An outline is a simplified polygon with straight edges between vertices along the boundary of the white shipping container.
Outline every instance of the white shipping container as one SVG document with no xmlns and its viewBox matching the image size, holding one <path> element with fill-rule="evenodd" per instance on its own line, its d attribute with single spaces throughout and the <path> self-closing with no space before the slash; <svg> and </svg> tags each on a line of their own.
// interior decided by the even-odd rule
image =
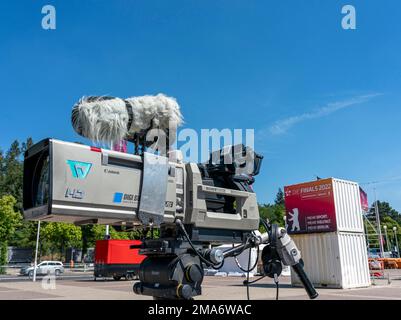
<svg viewBox="0 0 401 320">
<path fill-rule="evenodd" d="M 284 188 L 285 192 L 286 220 L 288 231 L 299 234 L 303 233 L 326 232 L 330 232 L 339 231 L 364 233 L 363 213 L 360 195 L 360 189 L 358 183 L 335 178 L 328 178 L 287 186 Z"/>
<path fill-rule="evenodd" d="M 352 232 L 357 232 L 364 233 L 364 228 L 361 201 L 360 196 L 360 191 L 358 183 L 341 179 L 333 178 L 332 181 L 334 200 L 336 216 L 337 231 Z"/>
<path fill-rule="evenodd" d="M 371 283 L 368 262 L 365 235 L 360 233 L 334 232 L 329 233 L 320 233 L 291 235 L 300 251 L 305 264 L 304 269 L 311 281 L 316 287 L 349 288 L 369 287 Z M 291 276 L 292 285 L 300 285 L 301 283 L 296 274 L 292 271 Z"/>
</svg>

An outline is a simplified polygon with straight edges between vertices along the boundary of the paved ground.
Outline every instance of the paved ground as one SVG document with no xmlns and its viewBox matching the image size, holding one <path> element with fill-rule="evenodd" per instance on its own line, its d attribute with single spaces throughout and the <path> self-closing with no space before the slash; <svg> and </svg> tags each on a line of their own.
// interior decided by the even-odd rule
<svg viewBox="0 0 401 320">
<path fill-rule="evenodd" d="M 76 299 L 80 300 L 91 299 L 101 300 L 102 299 L 135 300 L 151 299 L 148 297 L 135 295 L 132 291 L 133 281 L 124 281 L 102 280 L 94 281 L 90 275 L 82 273 L 71 277 L 67 275 L 53 283 L 42 283 L 41 279 L 34 283 L 26 279 L 16 278 L 0 278 L 0 299 Z M 390 273 L 391 284 L 386 280 L 375 280 L 375 284 L 368 288 L 352 289 L 346 290 L 322 288 L 317 289 L 320 295 L 318 299 L 333 299 L 337 300 L 350 299 L 394 299 L 401 300 L 401 270 L 391 270 L 385 273 Z M 246 299 L 246 289 L 242 284 L 244 278 L 230 277 L 223 278 L 211 276 L 205 278 L 203 286 L 203 295 L 196 299 L 221 299 L 225 300 Z M 264 279 L 250 287 L 250 299 L 274 299 L 276 294 L 275 287 L 271 279 Z M 303 288 L 291 287 L 289 277 L 280 277 L 280 299 L 308 299 Z M 54 283 L 55 287 L 51 288 Z"/>
</svg>

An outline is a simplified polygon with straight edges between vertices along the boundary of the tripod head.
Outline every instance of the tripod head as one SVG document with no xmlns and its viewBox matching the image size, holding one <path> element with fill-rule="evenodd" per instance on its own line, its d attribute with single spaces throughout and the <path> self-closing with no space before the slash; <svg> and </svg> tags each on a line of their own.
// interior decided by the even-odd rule
<svg viewBox="0 0 401 320">
<path fill-rule="evenodd" d="M 133 289 L 136 294 L 149 295 L 157 298 L 170 299 L 191 299 L 195 296 L 201 294 L 201 286 L 204 275 L 204 266 L 218 269 L 224 264 L 224 259 L 237 256 L 246 250 L 257 247 L 262 244 L 266 244 L 262 253 L 264 275 L 276 279 L 281 275 L 282 264 L 291 266 L 300 278 L 310 299 L 315 299 L 318 295 L 303 269 L 303 264 L 300 256 L 300 252 L 293 241 L 283 228 L 273 224 L 265 234 L 258 231 L 250 232 L 243 243 L 225 251 L 217 248 L 209 249 L 197 248 L 190 238 L 182 222 L 176 219 L 177 234 L 171 238 L 163 237 L 157 240 L 145 240 L 141 246 L 133 246 L 132 248 L 141 248 L 140 253 L 148 256 L 141 265 L 139 273 L 139 282 L 135 283 Z"/>
</svg>

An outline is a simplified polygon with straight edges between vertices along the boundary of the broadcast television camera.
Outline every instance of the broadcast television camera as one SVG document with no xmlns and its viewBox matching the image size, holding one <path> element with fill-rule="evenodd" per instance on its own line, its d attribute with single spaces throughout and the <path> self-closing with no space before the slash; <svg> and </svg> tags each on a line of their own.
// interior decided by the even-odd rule
<svg viewBox="0 0 401 320">
<path fill-rule="evenodd" d="M 47 138 L 25 152 L 24 167 L 23 200 L 25 218 L 31 220 L 72 222 L 78 225 L 95 223 L 139 227 L 145 230 L 140 252 L 148 257 L 140 264 L 139 281 L 133 287 L 135 293 L 166 299 L 190 299 L 201 294 L 201 286 L 204 275 L 204 266 L 219 268 L 227 257 L 234 257 L 251 248 L 266 244 L 262 256 L 265 275 L 276 279 L 281 274 L 281 263 L 291 265 L 302 281 L 309 296 L 314 299 L 317 294 L 303 270 L 300 252 L 285 230 L 260 219 L 256 197 L 251 186 L 260 169 L 262 157 L 243 145 L 226 147 L 212 154 L 206 163 L 184 163 L 178 150 L 169 151 L 166 156 L 147 152 L 143 136 L 135 134 L 131 141 L 137 146 L 141 144 L 142 153 L 130 154 Z M 224 251 L 211 245 L 231 242 L 234 248 Z M 158 239 L 153 237 L 153 228 L 158 228 L 160 232 Z M 261 223 L 267 231 L 262 234 L 257 230 Z M 251 158 L 251 170 L 244 170 L 244 165 L 248 165 Z M 74 107 L 73 118 L 77 116 L 78 109 Z M 76 119 L 72 119 L 74 127 L 78 127 Z M 84 132 L 81 118 L 79 130 Z M 129 128 L 133 122 L 126 120 Z M 245 157 L 248 161 L 237 161 Z M 248 272 L 254 268 L 248 265 Z"/>
<path fill-rule="evenodd" d="M 221 166 L 210 164 L 185 164 L 181 161 L 171 162 L 167 158 L 146 153 L 142 156 L 135 155 L 51 139 L 46 139 L 36 144 L 26 152 L 24 166 L 24 205 L 26 218 L 50 221 L 66 221 L 78 224 L 86 223 L 117 224 L 150 224 L 173 223 L 176 218 L 180 218 L 184 223 L 192 225 L 192 231 L 199 239 L 216 240 L 225 238 L 229 241 L 241 239 L 244 231 L 258 229 L 259 217 L 256 198 L 244 176 L 236 176 L 227 172 L 230 165 Z M 258 154 L 255 159 L 257 171 L 260 164 L 261 158 Z"/>
</svg>

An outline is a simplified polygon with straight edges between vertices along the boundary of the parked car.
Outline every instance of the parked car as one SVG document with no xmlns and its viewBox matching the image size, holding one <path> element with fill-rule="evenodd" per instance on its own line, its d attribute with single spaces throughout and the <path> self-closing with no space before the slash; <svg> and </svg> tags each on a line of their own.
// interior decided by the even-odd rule
<svg viewBox="0 0 401 320">
<path fill-rule="evenodd" d="M 44 261 L 37 265 L 36 274 L 39 275 L 44 275 L 53 274 L 56 276 L 58 276 L 64 272 L 64 267 L 62 262 L 58 261 Z M 29 266 L 31 267 L 25 267 L 20 270 L 20 274 L 23 275 L 27 275 L 31 278 L 33 277 L 34 271 L 34 266 Z"/>
</svg>

